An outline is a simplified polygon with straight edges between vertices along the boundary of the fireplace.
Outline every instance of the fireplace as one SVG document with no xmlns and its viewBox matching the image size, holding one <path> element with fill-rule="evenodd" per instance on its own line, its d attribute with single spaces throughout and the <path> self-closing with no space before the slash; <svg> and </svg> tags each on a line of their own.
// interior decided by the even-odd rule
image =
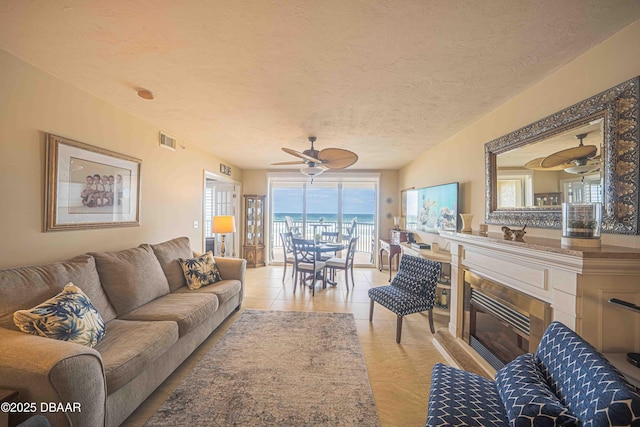
<svg viewBox="0 0 640 427">
<path fill-rule="evenodd" d="M 463 339 L 484 359 L 497 370 L 520 355 L 529 352 L 535 352 L 541 338 L 552 317 L 550 304 L 466 270 L 464 274 L 463 303 Z"/>
</svg>

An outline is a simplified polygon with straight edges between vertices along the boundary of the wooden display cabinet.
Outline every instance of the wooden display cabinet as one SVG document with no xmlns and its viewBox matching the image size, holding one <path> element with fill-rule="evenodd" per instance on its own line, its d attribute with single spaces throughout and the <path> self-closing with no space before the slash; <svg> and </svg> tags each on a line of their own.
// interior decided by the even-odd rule
<svg viewBox="0 0 640 427">
<path fill-rule="evenodd" d="M 258 267 L 265 266 L 265 247 L 264 243 L 265 227 L 265 195 L 244 195 L 244 212 L 243 247 L 243 257 L 247 262 L 247 267 Z"/>
</svg>

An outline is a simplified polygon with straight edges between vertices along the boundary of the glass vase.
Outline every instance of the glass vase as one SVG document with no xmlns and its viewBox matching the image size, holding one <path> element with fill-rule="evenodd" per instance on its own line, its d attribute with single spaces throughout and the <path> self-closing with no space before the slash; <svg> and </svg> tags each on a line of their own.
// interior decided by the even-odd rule
<svg viewBox="0 0 640 427">
<path fill-rule="evenodd" d="M 602 216 L 602 207 L 601 203 L 562 203 L 562 236 L 566 238 L 579 239 L 600 239 Z"/>
</svg>

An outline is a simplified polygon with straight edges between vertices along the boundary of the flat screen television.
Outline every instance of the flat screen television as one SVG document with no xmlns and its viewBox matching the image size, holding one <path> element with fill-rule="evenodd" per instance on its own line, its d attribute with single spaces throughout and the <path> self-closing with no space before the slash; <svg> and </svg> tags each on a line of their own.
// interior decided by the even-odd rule
<svg viewBox="0 0 640 427">
<path fill-rule="evenodd" d="M 415 189 L 407 190 L 404 195 L 406 198 L 406 205 L 405 229 L 426 232 L 436 233 L 440 230 L 457 231 L 459 218 L 458 212 L 459 200 L 459 182 L 445 184 Z"/>
</svg>

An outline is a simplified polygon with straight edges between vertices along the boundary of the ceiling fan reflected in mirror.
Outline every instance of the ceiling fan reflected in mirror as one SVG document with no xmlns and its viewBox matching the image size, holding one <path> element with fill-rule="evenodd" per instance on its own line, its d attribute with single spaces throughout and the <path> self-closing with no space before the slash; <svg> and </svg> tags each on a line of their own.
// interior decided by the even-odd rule
<svg viewBox="0 0 640 427">
<path fill-rule="evenodd" d="M 558 151 L 544 158 L 535 159 L 527 163 L 524 167 L 537 170 L 563 170 L 568 173 L 579 174 L 583 175 L 587 173 L 597 172 L 600 168 L 600 155 L 597 155 L 598 147 L 594 145 L 584 145 L 583 140 L 588 136 L 588 132 L 576 135 L 576 138 L 580 141 L 578 146 Z"/>
<path fill-rule="evenodd" d="M 301 160 L 273 163 L 272 165 L 276 166 L 283 165 L 301 165 L 300 172 L 312 178 L 319 175 L 328 169 L 344 169 L 354 164 L 358 159 L 357 154 L 348 150 L 337 148 L 327 148 L 319 151 L 314 148 L 315 136 L 310 136 L 308 139 L 311 144 L 311 148 L 304 151 L 302 153 L 295 150 L 283 147 L 283 151 L 300 159 Z"/>
</svg>

